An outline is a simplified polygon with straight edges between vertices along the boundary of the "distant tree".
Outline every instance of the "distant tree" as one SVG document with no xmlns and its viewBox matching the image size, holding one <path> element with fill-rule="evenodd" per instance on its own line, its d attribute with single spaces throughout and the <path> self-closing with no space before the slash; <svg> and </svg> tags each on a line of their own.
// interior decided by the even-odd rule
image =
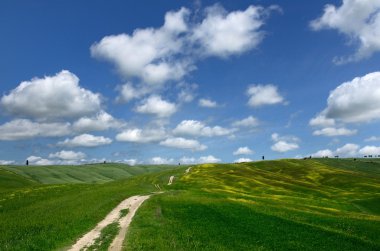
<svg viewBox="0 0 380 251">
<path fill-rule="evenodd" d="M 26 161 L 26 166 L 28 166 L 29 165 L 29 161 L 27 159 Z"/>
<path fill-rule="evenodd" d="M 266 159 L 265 158 L 265 156 L 262 156 L 262 160 Z"/>
</svg>

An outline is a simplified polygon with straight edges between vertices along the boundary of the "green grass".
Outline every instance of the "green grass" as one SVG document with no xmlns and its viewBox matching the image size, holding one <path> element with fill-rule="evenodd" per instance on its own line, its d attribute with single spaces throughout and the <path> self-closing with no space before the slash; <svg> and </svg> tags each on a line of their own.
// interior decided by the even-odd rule
<svg viewBox="0 0 380 251">
<path fill-rule="evenodd" d="M 373 163 L 362 160 L 357 161 L 340 159 L 314 159 L 310 160 L 286 160 L 236 164 L 208 164 L 195 167 L 188 175 L 184 175 L 171 187 L 172 191 L 155 196 L 142 205 L 132 223 L 126 240 L 127 250 L 337 250 L 380 250 L 380 185 L 380 162 Z"/>
<path fill-rule="evenodd" d="M 120 227 L 118 223 L 117 222 L 113 222 L 102 229 L 100 235 L 91 246 L 90 246 L 85 250 L 92 251 L 107 251 L 114 238 L 116 237 L 120 229 Z"/>
<path fill-rule="evenodd" d="M 119 218 L 123 218 L 124 217 L 129 213 L 129 209 L 128 208 L 124 208 L 126 209 L 122 209 L 120 212 L 120 214 Z"/>
<path fill-rule="evenodd" d="M 0 190 L 0 250 L 53 250 L 71 246 L 81 236 L 90 230 L 112 210 L 117 205 L 124 199 L 137 194 L 147 194 L 158 190 L 153 184 L 160 184 L 161 188 L 167 182 L 170 176 L 178 171 L 175 169 L 137 176 L 101 184 L 65 184 L 43 185 L 35 185 L 12 189 L 6 189 Z M 161 167 L 153 167 L 158 169 Z"/>
<path fill-rule="evenodd" d="M 0 190 L 20 188 L 35 185 L 36 183 L 35 181 L 28 179 L 17 174 L 11 171 L 5 169 L 1 169 L 1 166 L 0 168 Z"/>
<path fill-rule="evenodd" d="M 100 164 L 65 166 L 4 166 L 0 168 L 7 170 L 20 175 L 30 180 L 45 184 L 81 183 L 104 183 L 119 179 L 126 178 L 147 173 L 151 173 L 176 168 L 176 166 L 164 165 L 150 165 L 130 166 L 125 164 L 111 163 L 104 164 Z"/>
<path fill-rule="evenodd" d="M 105 215 L 124 199 L 133 195 L 157 192 L 155 185 L 159 184 L 164 193 L 154 195 L 142 205 L 135 215 L 125 240 L 126 250 L 380 250 L 380 161 L 369 159 L 313 159 L 309 160 L 286 160 L 233 164 L 207 164 L 195 166 L 185 175 L 186 166 L 176 167 L 138 167 L 133 174 L 129 166 L 109 164 L 96 166 L 54 167 L 12 167 L 0 168 L 0 250 L 55 250 L 69 247 L 82 235 L 93 228 Z M 127 171 L 134 176 L 122 178 L 114 173 Z M 176 178 L 172 186 L 167 186 L 168 179 L 173 174 Z M 77 175 L 70 179 L 66 174 Z M 41 184 L 37 182 L 50 183 L 54 184 Z"/>
</svg>

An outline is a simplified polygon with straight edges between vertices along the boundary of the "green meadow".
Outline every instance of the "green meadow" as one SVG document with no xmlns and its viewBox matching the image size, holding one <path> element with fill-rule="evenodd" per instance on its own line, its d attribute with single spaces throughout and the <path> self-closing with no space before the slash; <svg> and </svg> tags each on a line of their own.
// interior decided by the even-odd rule
<svg viewBox="0 0 380 251">
<path fill-rule="evenodd" d="M 0 167 L 0 250 L 64 250 L 74 243 L 76 239 L 91 229 L 114 207 L 122 200 L 132 195 L 147 194 L 158 191 L 157 183 L 164 193 L 154 195 L 139 208 L 128 231 L 125 241 L 125 250 L 380 250 L 380 161 L 376 159 L 320 159 L 264 161 L 235 164 L 207 164 L 192 166 L 191 171 L 185 174 L 186 166 L 148 166 L 134 167 L 118 164 L 106 164 L 68 167 Z M 174 174 L 175 178 L 173 185 L 167 186 L 168 178 Z"/>
</svg>

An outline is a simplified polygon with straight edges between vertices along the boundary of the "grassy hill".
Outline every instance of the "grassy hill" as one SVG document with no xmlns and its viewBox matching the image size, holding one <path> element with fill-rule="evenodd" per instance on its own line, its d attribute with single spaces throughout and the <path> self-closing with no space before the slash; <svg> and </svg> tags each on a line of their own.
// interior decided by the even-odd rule
<svg viewBox="0 0 380 251">
<path fill-rule="evenodd" d="M 148 165 L 130 166 L 125 164 L 109 163 L 104 164 L 77 165 L 67 166 L 6 166 L 0 167 L 0 169 L 7 170 L 26 178 L 26 179 L 45 184 L 79 183 L 103 183 L 119 179 L 126 178 L 147 173 L 151 173 L 175 168 L 175 166 L 165 165 Z"/>
<path fill-rule="evenodd" d="M 155 184 L 164 184 L 172 173 L 176 173 L 177 166 L 147 166 L 133 167 L 122 165 L 100 164 L 102 165 L 72 166 L 20 167 L 9 166 L 0 168 L 0 250 L 53 250 L 69 246 L 82 234 L 90 230 L 110 211 L 119 203 L 126 198 L 138 194 L 142 194 L 157 191 Z M 95 178 L 105 177 L 105 173 L 117 180 L 109 182 L 92 184 Z M 73 173 L 79 176 L 77 179 L 74 175 L 74 183 L 67 183 L 70 179 L 68 174 L 72 175 Z M 123 173 L 130 178 L 121 178 L 117 170 L 126 169 Z M 41 184 L 36 181 L 56 183 L 65 183 L 63 184 Z M 136 175 L 141 172 L 145 175 Z M 85 181 L 90 183 L 82 183 Z"/>
<path fill-rule="evenodd" d="M 147 167 L 141 174 L 105 183 L 87 184 L 95 181 L 91 176 L 111 177 L 103 174 L 108 166 L 100 165 L 94 169 L 90 166 L 62 167 L 60 182 L 51 179 L 54 172 L 47 167 L 47 172 L 25 173 L 25 167 L 18 167 L 18 173 L 13 169 L 1 169 L 0 194 L 0 250 L 52 250 L 67 247 L 74 243 L 76 238 L 89 230 L 123 199 L 136 194 L 145 194 L 158 191 L 155 185 L 159 184 L 164 193 L 155 195 L 145 202 L 136 214 L 127 235 L 126 242 L 129 250 L 380 250 L 380 162 L 372 159 L 312 159 L 310 160 L 285 160 L 232 164 L 208 164 L 193 166 L 189 174 L 184 173 L 187 167 Z M 87 176 L 86 172 L 95 172 L 87 178 L 78 178 L 74 175 L 74 185 L 63 173 Z M 176 177 L 172 186 L 166 185 L 171 174 Z M 66 184 L 36 184 L 36 181 L 43 182 L 62 183 Z M 10 180 L 13 188 L 3 189 Z M 77 174 L 69 170 L 79 170 Z"/>
<path fill-rule="evenodd" d="M 154 197 L 140 208 L 127 236 L 128 250 L 300 250 L 380 250 L 380 163 L 375 161 L 334 159 L 285 160 L 235 164 L 207 164 L 194 167 L 190 173 L 181 177 L 175 184 L 171 191 Z"/>
</svg>

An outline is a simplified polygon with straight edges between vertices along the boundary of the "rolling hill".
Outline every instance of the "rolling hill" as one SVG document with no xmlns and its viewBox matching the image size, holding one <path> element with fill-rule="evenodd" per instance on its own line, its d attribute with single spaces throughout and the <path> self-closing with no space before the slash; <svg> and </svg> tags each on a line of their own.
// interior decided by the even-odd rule
<svg viewBox="0 0 380 251">
<path fill-rule="evenodd" d="M 0 168 L 0 233 L 0 248 L 6 250 L 52 250 L 65 248 L 73 244 L 78 237 L 92 228 L 118 203 L 129 196 L 160 191 L 144 203 L 137 212 L 126 237 L 127 250 L 380 250 L 380 161 L 373 159 L 318 159 L 296 160 L 283 160 L 254 162 L 235 164 L 207 164 L 192 166 L 189 174 L 184 171 L 189 167 L 145 166 L 128 176 L 126 171 L 117 165 L 77 166 L 72 169 L 68 167 L 59 167 L 55 171 L 51 166 L 41 170 L 10 167 Z M 166 185 L 171 175 L 175 176 L 173 186 Z M 59 181 L 53 179 L 59 170 Z M 120 177 L 119 171 L 125 174 L 124 178 Z"/>
</svg>

